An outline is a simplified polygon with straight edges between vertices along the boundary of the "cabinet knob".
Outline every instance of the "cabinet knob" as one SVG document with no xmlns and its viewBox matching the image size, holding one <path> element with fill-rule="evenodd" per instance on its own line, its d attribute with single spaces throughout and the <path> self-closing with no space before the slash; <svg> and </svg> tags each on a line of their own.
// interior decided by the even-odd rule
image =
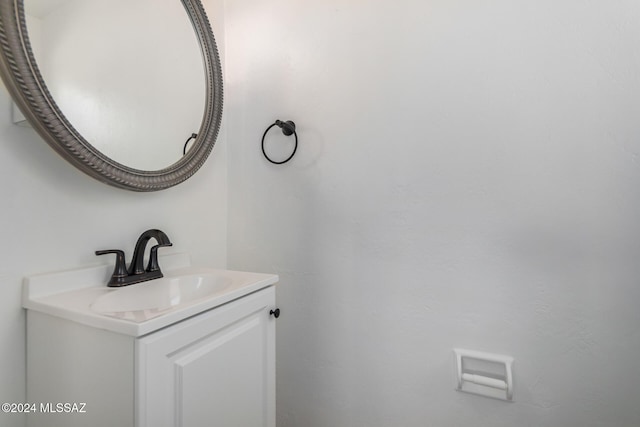
<svg viewBox="0 0 640 427">
<path fill-rule="evenodd" d="M 271 310 L 270 313 L 270 315 L 272 315 L 276 318 L 278 318 L 280 315 L 280 309 L 278 308 L 274 309 L 276 310 Z"/>
</svg>

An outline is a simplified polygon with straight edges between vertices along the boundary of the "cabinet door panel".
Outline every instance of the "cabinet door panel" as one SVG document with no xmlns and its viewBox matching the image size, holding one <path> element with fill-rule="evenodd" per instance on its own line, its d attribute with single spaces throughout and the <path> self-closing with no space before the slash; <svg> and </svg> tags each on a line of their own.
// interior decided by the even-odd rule
<svg viewBox="0 0 640 427">
<path fill-rule="evenodd" d="M 196 426 L 203 425 L 202 420 L 212 420 L 210 425 L 233 426 L 264 426 L 264 402 L 265 392 L 261 383 L 264 372 L 264 349 L 262 345 L 263 338 L 262 323 L 252 315 L 242 326 L 235 326 L 216 335 L 197 352 L 188 351 L 186 355 L 176 360 L 176 369 L 179 401 L 177 406 L 178 416 L 184 426 Z"/>
<path fill-rule="evenodd" d="M 137 417 L 139 427 L 203 427 L 207 426 L 234 427 L 274 427 L 275 421 L 275 332 L 274 319 L 268 315 L 275 301 L 273 288 L 269 288 L 138 340 L 136 347 L 138 370 L 137 383 L 138 411 Z"/>
</svg>

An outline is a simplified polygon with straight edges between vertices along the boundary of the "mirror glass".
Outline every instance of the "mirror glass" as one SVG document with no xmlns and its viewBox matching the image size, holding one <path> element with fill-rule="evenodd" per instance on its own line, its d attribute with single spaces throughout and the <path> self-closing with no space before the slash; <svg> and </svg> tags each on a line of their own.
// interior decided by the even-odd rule
<svg viewBox="0 0 640 427">
<path fill-rule="evenodd" d="M 147 171 L 154 171 L 168 167 L 181 159 L 186 140 L 194 133 L 198 133 L 203 119 L 207 93 L 205 69 L 199 40 L 182 2 L 178 0 L 24 0 L 25 13 L 28 35 L 36 62 L 48 89 L 61 111 L 86 141 L 106 156 L 127 167 Z"/>
</svg>

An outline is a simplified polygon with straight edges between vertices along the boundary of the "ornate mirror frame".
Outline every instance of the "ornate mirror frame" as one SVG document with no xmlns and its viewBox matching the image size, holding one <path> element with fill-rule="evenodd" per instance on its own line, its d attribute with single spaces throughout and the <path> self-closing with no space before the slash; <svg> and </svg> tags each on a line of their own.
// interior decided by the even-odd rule
<svg viewBox="0 0 640 427">
<path fill-rule="evenodd" d="M 192 23 L 201 47 L 205 71 L 206 91 L 205 109 L 201 126 L 192 147 L 179 161 L 164 169 L 149 171 L 134 169 L 115 161 L 102 153 L 88 142 L 69 122 L 49 92 L 38 68 L 28 39 L 23 0 L 0 0 L 0 74 L 14 100 L 32 126 L 55 151 L 77 168 L 88 175 L 110 185 L 128 190 L 145 192 L 162 190 L 176 185 L 191 177 L 204 163 L 212 150 L 218 134 L 222 117 L 223 95 L 222 74 L 218 51 L 208 19 L 200 0 L 181 0 Z"/>
</svg>

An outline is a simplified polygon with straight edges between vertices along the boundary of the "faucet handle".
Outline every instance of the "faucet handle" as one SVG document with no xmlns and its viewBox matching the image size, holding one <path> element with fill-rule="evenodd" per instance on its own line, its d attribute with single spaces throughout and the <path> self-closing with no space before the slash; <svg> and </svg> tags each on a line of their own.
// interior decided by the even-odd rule
<svg viewBox="0 0 640 427">
<path fill-rule="evenodd" d="M 126 266 L 125 257 L 124 251 L 115 249 L 109 250 L 103 250 L 95 251 L 96 256 L 114 253 L 116 256 L 115 267 L 110 280 L 108 283 L 108 286 L 121 286 L 124 280 L 128 275 Z"/>
<path fill-rule="evenodd" d="M 160 244 L 153 246 L 150 250 L 149 262 L 146 271 L 149 272 L 160 271 L 157 252 L 160 247 L 167 247 L 172 246 L 172 243 L 163 243 L 165 244 Z"/>
</svg>

